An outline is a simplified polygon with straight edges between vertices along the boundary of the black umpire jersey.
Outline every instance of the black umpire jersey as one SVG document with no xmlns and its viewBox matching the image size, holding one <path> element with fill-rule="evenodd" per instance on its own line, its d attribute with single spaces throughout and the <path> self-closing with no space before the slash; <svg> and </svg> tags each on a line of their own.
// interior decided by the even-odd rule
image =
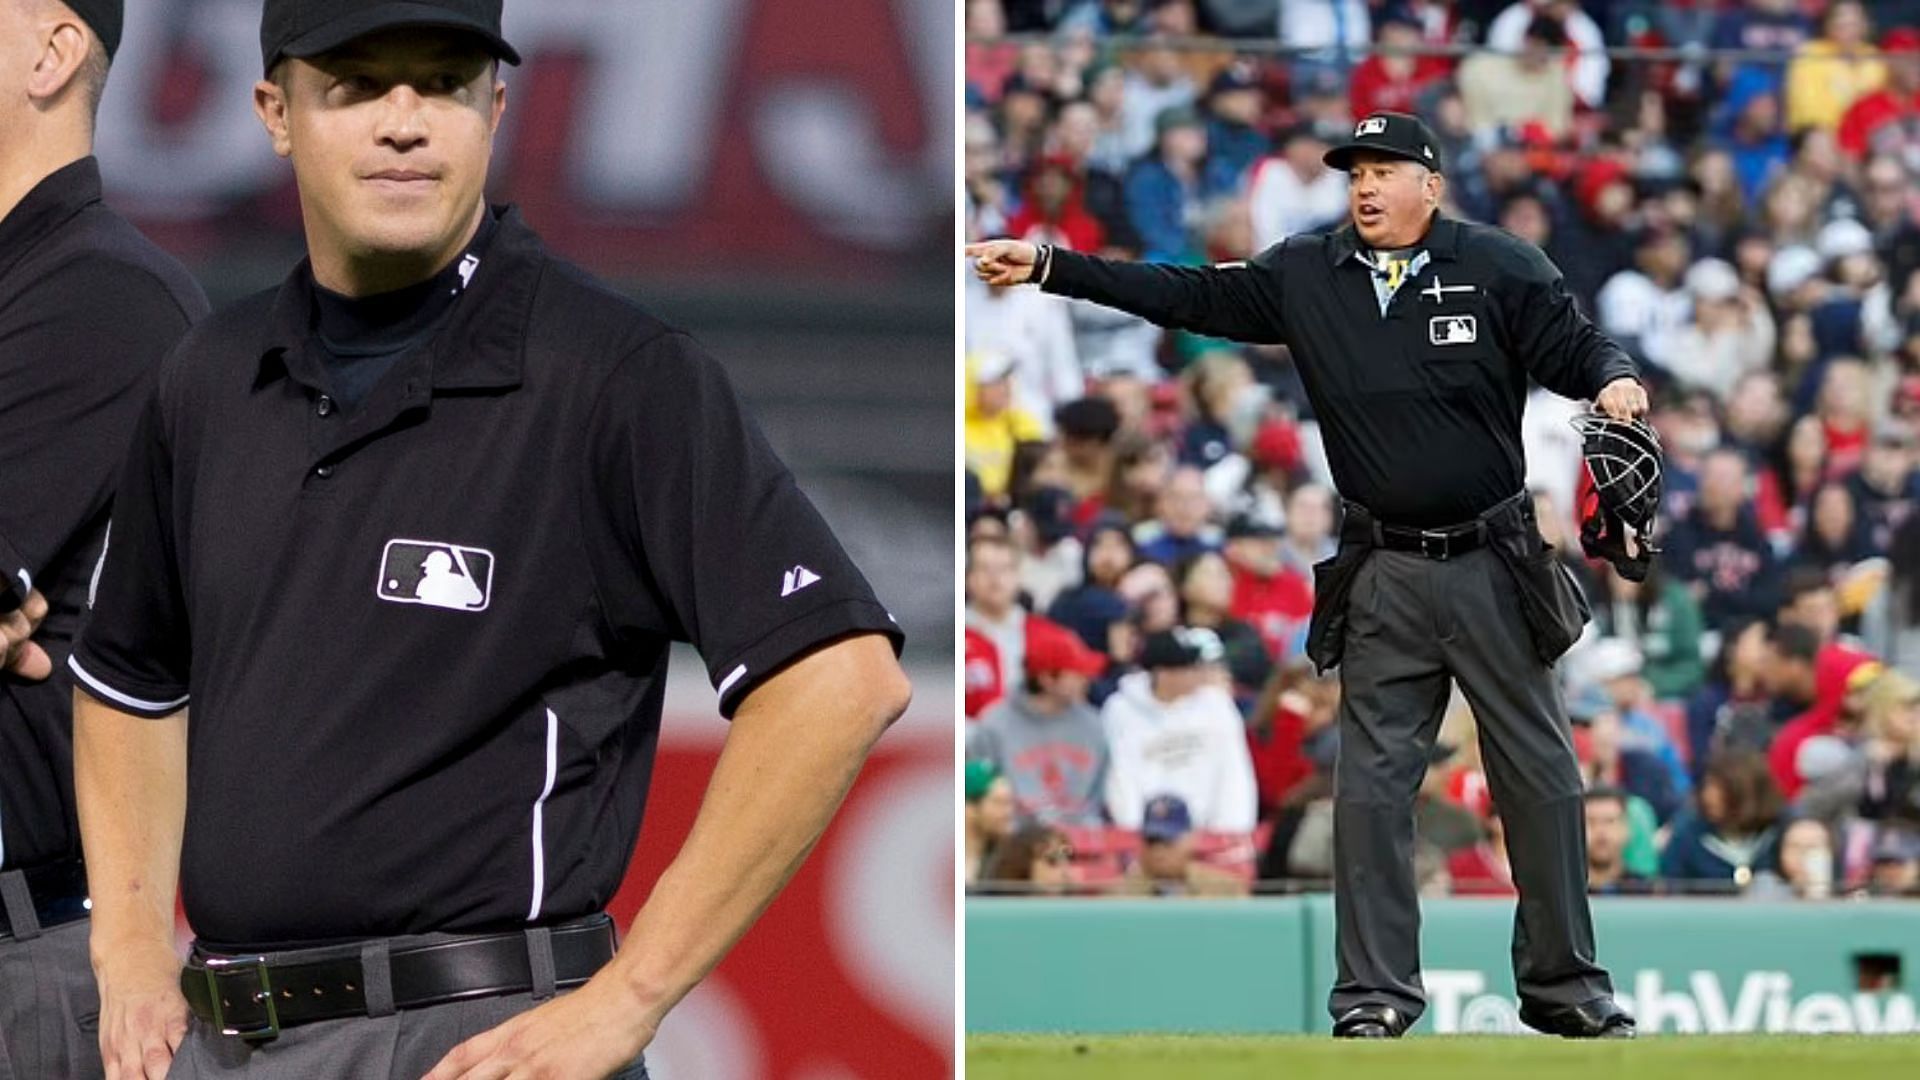
<svg viewBox="0 0 1920 1080">
<path fill-rule="evenodd" d="M 1169 327 L 1256 343 L 1289 345 L 1325 437 L 1328 459 L 1338 491 L 1390 522 L 1426 527 L 1464 521 L 1521 490 L 1525 475 L 1520 425 L 1530 378 L 1570 399 L 1590 398 L 1614 378 L 1636 376 L 1632 360 L 1579 313 L 1556 268 L 1538 249 L 1500 229 L 1436 216 L 1420 247 L 1429 254 L 1422 268 L 1399 287 L 1383 314 L 1351 224 L 1331 233 L 1293 236 L 1248 261 L 1206 268 L 1118 262 L 1056 250 L 1045 290 L 1120 308 Z"/>
<path fill-rule="evenodd" d="M 56 676 L 37 684 L 0 674 L 0 866 L 13 870 L 79 854 L 71 776 L 71 683 L 65 673 L 65 656 L 84 612 L 86 591 L 107 525 L 112 492 L 130 435 L 161 360 L 193 321 L 207 313 L 207 300 L 189 272 L 103 203 L 99 165 L 89 156 L 49 174 L 0 220 L 0 611 L 17 608 L 31 587 L 44 594 L 50 609 L 35 638 L 56 662 Z"/>
<path fill-rule="evenodd" d="M 180 876 L 187 916 L 205 943 L 232 950 L 430 931 L 468 931 L 572 918 L 600 910 L 618 886 L 636 841 L 658 733 L 669 642 L 697 645 L 728 717 L 750 688 L 809 650 L 854 632 L 901 633 L 740 404 L 722 370 L 693 341 L 548 252 L 516 212 L 508 209 L 460 301 L 429 341 L 403 356 L 356 409 L 335 407 L 315 352 L 311 269 L 200 324 L 165 362 L 126 467 L 93 613 L 70 664 L 87 691 L 122 710 L 158 718 L 190 705 L 188 806 Z"/>
</svg>

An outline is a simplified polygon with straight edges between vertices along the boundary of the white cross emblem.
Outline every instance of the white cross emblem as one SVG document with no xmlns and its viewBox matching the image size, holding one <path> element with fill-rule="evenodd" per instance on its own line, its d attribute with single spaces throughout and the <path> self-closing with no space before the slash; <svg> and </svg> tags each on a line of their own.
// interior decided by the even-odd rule
<svg viewBox="0 0 1920 1080">
<path fill-rule="evenodd" d="M 1474 285 L 1445 286 L 1437 274 L 1430 285 L 1421 291 L 1421 295 L 1437 302 L 1444 302 L 1447 293 L 1471 293 L 1475 291 Z"/>
</svg>

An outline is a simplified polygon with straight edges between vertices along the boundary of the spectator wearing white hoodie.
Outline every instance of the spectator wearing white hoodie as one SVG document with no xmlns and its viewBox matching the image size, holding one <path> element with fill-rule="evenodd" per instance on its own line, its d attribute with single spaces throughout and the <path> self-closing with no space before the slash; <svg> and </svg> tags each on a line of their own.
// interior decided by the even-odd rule
<svg viewBox="0 0 1920 1080">
<path fill-rule="evenodd" d="M 1256 813 L 1255 776 L 1241 716 L 1232 699 L 1223 663 L 1224 649 L 1217 635 L 1206 629 L 1179 627 L 1148 636 L 1140 658 L 1145 671 L 1124 676 L 1103 707 L 1102 716 L 1110 755 L 1104 796 L 1109 816 L 1118 827 L 1139 830 L 1148 798 L 1174 794 L 1187 804 L 1195 830 L 1248 834 L 1254 828 Z"/>
</svg>

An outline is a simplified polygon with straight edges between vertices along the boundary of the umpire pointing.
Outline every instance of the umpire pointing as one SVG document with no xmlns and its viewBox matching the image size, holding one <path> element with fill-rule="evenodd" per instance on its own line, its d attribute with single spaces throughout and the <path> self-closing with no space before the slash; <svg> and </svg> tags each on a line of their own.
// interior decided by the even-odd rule
<svg viewBox="0 0 1920 1080">
<path fill-rule="evenodd" d="M 1351 222 L 1330 234 L 1295 236 L 1247 261 L 1204 267 L 1127 264 L 1009 240 L 970 245 L 980 276 L 993 285 L 1037 282 L 1045 291 L 1097 301 L 1175 328 L 1256 343 L 1289 345 L 1322 426 L 1333 476 L 1346 501 L 1339 554 L 1316 567 L 1316 608 L 1308 652 L 1322 669 L 1339 664 L 1342 683 L 1335 819 L 1338 977 L 1329 1002 L 1337 1037 L 1397 1037 L 1420 1016 L 1426 1004 L 1419 969 L 1412 804 L 1454 680 L 1462 687 L 1477 717 L 1492 794 L 1503 815 L 1520 902 L 1512 940 L 1521 1018 L 1535 1029 L 1571 1037 L 1632 1036 L 1635 1022 L 1613 1002 L 1610 978 L 1596 962 L 1585 884 L 1582 784 L 1551 664 L 1580 632 L 1587 606 L 1540 538 L 1524 488 L 1521 420 L 1529 379 L 1624 421 L 1647 411 L 1647 398 L 1629 358 L 1578 313 L 1558 271 L 1536 248 L 1498 229 L 1450 219 L 1438 211 L 1445 187 L 1439 141 L 1415 116 L 1378 112 L 1359 121 L 1351 140 L 1326 154 L 1327 165 L 1349 172 Z"/>
</svg>

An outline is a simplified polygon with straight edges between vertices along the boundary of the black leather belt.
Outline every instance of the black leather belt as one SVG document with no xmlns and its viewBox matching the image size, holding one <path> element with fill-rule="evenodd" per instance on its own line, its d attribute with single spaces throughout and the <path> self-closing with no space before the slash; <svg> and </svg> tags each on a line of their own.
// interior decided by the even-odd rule
<svg viewBox="0 0 1920 1080">
<path fill-rule="evenodd" d="M 326 1020 L 371 1015 L 366 991 L 367 977 L 358 946 L 348 946 L 354 951 L 323 959 L 281 960 L 259 955 L 207 955 L 196 949 L 181 975 L 181 988 L 192 1012 L 224 1034 L 249 1039 L 273 1039 L 284 1028 Z M 525 993 L 536 989 L 527 933 L 516 931 L 463 937 L 390 951 L 389 974 L 394 1009 L 418 1008 L 473 998 Z M 605 914 L 549 928 L 556 989 L 582 985 L 614 956 L 615 938 L 612 919 Z"/>
<path fill-rule="evenodd" d="M 1419 554 L 1429 559 L 1443 561 L 1484 546 L 1488 537 L 1486 523 L 1477 520 L 1466 524 L 1433 529 L 1420 529 L 1373 522 L 1373 539 L 1376 547 Z"/>
<path fill-rule="evenodd" d="M 89 915 L 88 892 L 84 863 L 77 858 L 19 870 L 41 929 L 47 929 L 84 919 Z M 14 926 L 4 903 L 0 903 L 0 938 L 14 937 Z"/>
</svg>

